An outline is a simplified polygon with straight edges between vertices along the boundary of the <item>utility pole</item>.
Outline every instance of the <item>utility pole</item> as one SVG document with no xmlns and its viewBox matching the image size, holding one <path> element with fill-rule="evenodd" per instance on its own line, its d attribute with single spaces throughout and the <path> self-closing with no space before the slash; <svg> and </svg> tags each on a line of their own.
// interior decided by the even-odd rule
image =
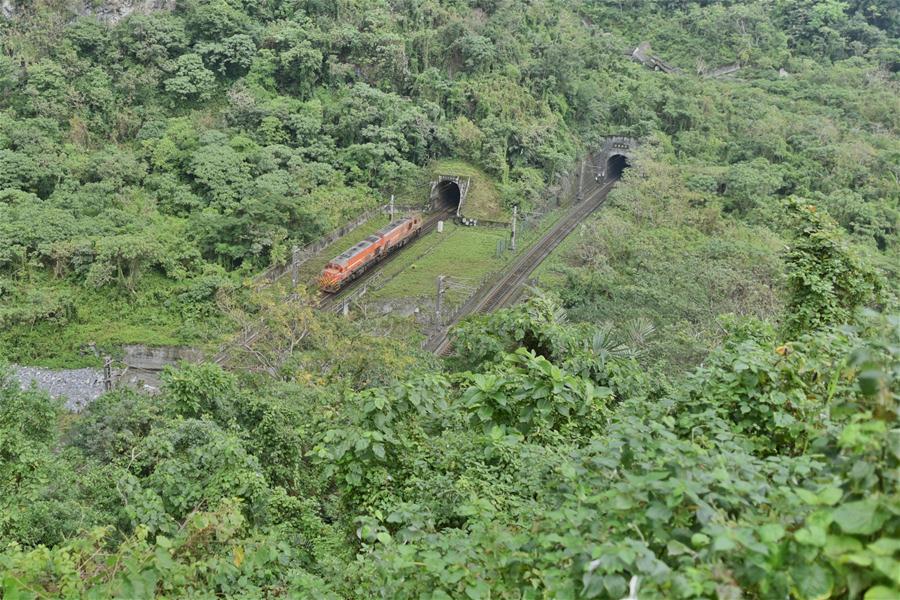
<svg viewBox="0 0 900 600">
<path fill-rule="evenodd" d="M 112 375 L 112 360 L 110 356 L 104 356 L 104 365 L 103 369 L 104 377 L 104 391 L 107 392 L 111 391 L 113 386 Z"/>
<path fill-rule="evenodd" d="M 292 249 L 291 260 L 291 275 L 292 287 L 296 288 L 299 282 L 299 252 L 300 250 L 298 246 L 294 245 Z"/>
<path fill-rule="evenodd" d="M 390 215 L 390 222 L 394 222 L 394 211 L 395 213 L 394 205 L 394 196 L 392 193 L 390 200 L 390 209 L 389 207 Z"/>
<path fill-rule="evenodd" d="M 516 250 L 516 233 L 517 217 L 517 206 L 514 206 L 511 226 L 511 242 L 510 247 L 512 251 Z"/>
<path fill-rule="evenodd" d="M 441 324 L 441 314 L 443 302 L 443 298 L 445 291 L 445 276 L 439 275 L 437 278 L 437 294 L 435 310 L 436 318 L 437 322 Z"/>
<path fill-rule="evenodd" d="M 585 161 L 583 158 L 580 165 L 578 180 L 578 188 L 576 198 L 576 202 L 579 203 L 583 200 L 583 182 Z"/>
</svg>

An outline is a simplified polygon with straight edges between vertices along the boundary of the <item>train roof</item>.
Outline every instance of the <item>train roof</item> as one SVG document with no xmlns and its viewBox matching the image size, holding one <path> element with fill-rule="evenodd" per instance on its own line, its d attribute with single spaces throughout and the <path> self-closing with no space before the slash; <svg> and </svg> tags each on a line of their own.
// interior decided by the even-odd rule
<svg viewBox="0 0 900 600">
<path fill-rule="evenodd" d="M 404 224 L 411 220 L 414 217 L 404 217 L 394 221 L 390 223 L 386 226 L 378 230 L 375 235 L 378 236 L 382 236 L 387 234 Z"/>
<path fill-rule="evenodd" d="M 380 229 L 373 234 L 367 237 L 342 253 L 333 259 L 329 264 L 334 264 L 342 266 L 346 265 L 348 260 L 360 252 L 378 241 L 382 237 L 411 220 L 413 216 L 408 216 L 393 221 L 388 225 Z"/>
<path fill-rule="evenodd" d="M 342 265 L 346 263 L 349 259 L 374 243 L 378 238 L 374 236 L 369 236 L 369 237 L 359 242 L 355 245 L 341 254 L 330 262 L 335 263 Z"/>
</svg>

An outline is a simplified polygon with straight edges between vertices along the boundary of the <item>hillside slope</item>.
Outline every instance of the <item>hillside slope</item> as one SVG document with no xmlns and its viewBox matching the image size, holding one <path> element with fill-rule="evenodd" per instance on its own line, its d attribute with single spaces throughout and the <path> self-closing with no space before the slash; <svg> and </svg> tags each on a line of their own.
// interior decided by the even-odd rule
<svg viewBox="0 0 900 600">
<path fill-rule="evenodd" d="M 14 2 L 15 16 L 0 20 L 0 357 L 34 364 L 86 362 L 79 347 L 92 340 L 109 353 L 126 341 L 214 346 L 229 330 L 260 332 L 236 350 L 233 370 L 196 363 L 167 371 L 158 396 L 123 388 L 103 395 L 78 414 L 0 371 L 0 594 L 5 598 L 325 598 L 329 599 L 766 598 L 886 600 L 900 597 L 900 496 L 898 492 L 900 193 L 900 16 L 894 0 L 613 1 L 527 0 L 184 0 L 169 10 L 102 21 L 55 2 Z M 445 360 L 421 352 L 409 320 L 365 308 L 350 320 L 313 310 L 313 292 L 301 288 L 288 300 L 241 283 L 308 240 L 395 194 L 404 204 L 432 165 L 470 165 L 495 183 L 490 206 L 532 212 L 579 158 L 609 134 L 636 137 L 641 143 L 607 204 L 578 227 L 541 271 L 541 288 L 516 307 L 466 319 L 451 332 L 453 351 Z M 396 260 L 462 265 L 503 245 L 480 230 L 449 227 L 442 244 L 464 241 L 442 254 Z M 673 71 L 656 71 L 629 58 L 644 40 Z M 425 293 L 431 273 L 383 288 L 384 296 Z M 705 77 L 712 67 L 740 63 L 728 77 Z"/>
</svg>

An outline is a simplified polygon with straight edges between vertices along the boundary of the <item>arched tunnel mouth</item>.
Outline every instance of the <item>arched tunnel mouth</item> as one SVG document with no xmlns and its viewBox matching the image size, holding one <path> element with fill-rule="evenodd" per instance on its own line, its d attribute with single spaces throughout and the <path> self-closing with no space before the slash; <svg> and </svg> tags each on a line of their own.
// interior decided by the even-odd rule
<svg viewBox="0 0 900 600">
<path fill-rule="evenodd" d="M 624 155 L 617 154 L 609 157 L 607 164 L 606 175 L 607 173 L 607 179 L 617 179 L 621 177 L 626 168 L 630 167 L 628 160 Z"/>
<path fill-rule="evenodd" d="M 444 180 L 439 183 L 437 187 L 437 196 L 435 209 L 442 211 L 457 211 L 459 207 L 461 198 L 461 190 L 456 182 L 449 180 Z"/>
</svg>

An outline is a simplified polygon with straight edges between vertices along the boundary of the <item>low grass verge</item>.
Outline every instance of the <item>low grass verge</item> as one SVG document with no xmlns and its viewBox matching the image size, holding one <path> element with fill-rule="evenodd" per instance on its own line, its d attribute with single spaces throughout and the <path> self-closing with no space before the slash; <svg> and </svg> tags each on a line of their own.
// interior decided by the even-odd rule
<svg viewBox="0 0 900 600">
<path fill-rule="evenodd" d="M 385 267 L 382 278 L 390 281 L 371 295 L 372 299 L 389 299 L 434 296 L 436 292 L 436 280 L 439 275 L 447 276 L 450 280 L 447 301 L 468 295 L 460 286 L 477 287 L 485 275 L 501 267 L 508 259 L 508 251 L 502 257 L 497 254 L 498 242 L 508 239 L 508 231 L 497 229 L 463 227 L 447 221 L 443 234 L 435 232 L 412 245 Z"/>
<path fill-rule="evenodd" d="M 567 210 L 560 208 L 547 214 L 537 223 L 520 231 L 516 253 L 509 250 L 509 229 L 478 227 L 464 227 L 451 222 L 446 223 L 444 233 L 428 235 L 406 250 L 385 267 L 382 277 L 389 282 L 372 293 L 370 298 L 378 300 L 435 296 L 437 276 L 443 275 L 449 278 L 446 298 L 448 305 L 463 301 L 483 282 L 485 277 L 500 271 L 519 254 L 536 242 Z M 505 251 L 498 255 L 498 246 L 501 242 Z"/>
</svg>

